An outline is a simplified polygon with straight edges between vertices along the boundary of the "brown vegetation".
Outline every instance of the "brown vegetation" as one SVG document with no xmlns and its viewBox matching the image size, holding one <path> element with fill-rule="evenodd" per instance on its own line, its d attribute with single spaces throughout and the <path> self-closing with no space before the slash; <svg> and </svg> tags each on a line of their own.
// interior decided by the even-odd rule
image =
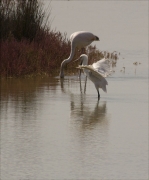
<svg viewBox="0 0 149 180">
<path fill-rule="evenodd" d="M 50 29 L 47 23 L 50 15 L 50 10 L 48 14 L 42 9 L 42 4 L 37 1 L 39 0 L 17 0 L 19 1 L 11 0 L 0 0 L 0 20 L 1 24 L 0 33 L 0 73 L 1 77 L 17 77 L 29 75 L 35 75 L 46 74 L 50 75 L 54 73 L 58 75 L 61 62 L 69 56 L 70 50 L 70 41 L 66 38 L 66 34 L 61 33 Z M 89 46 L 86 51 L 89 55 L 89 59 L 93 62 L 95 59 L 103 57 L 102 53 L 97 50 L 96 47 Z M 73 66 L 73 73 L 74 71 L 74 67 L 76 67 L 74 63 L 69 63 L 69 72 L 71 72 Z M 76 51 L 74 59 L 79 57 L 81 53 L 80 51 Z"/>
</svg>

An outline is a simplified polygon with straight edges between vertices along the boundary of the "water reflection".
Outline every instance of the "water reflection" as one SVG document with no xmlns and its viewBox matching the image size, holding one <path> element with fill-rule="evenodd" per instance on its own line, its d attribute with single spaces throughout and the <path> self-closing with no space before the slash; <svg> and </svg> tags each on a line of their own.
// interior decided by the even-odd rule
<svg viewBox="0 0 149 180">
<path fill-rule="evenodd" d="M 100 169 L 100 165 L 105 162 L 104 161 L 107 157 L 108 152 L 109 136 L 109 119 L 106 101 L 98 101 L 91 96 L 89 94 L 89 87 L 85 87 L 91 84 L 90 80 L 87 84 L 86 78 L 82 77 L 82 80 L 72 77 L 73 81 L 69 81 L 66 79 L 61 81 L 61 92 L 67 95 L 69 99 L 70 103 L 69 129 L 69 136 L 71 144 L 71 157 L 73 166 L 71 166 L 72 171 L 70 175 L 75 176 L 75 172 L 79 172 L 82 177 L 89 177 L 90 172 L 91 168 L 95 167 L 94 164 L 98 164 L 96 168 Z M 84 171 L 80 172 L 81 167 L 86 167 Z M 86 88 L 88 92 L 86 96 Z M 88 167 L 86 165 L 91 163 Z M 68 84 L 71 82 L 70 87 Z"/>
<path fill-rule="evenodd" d="M 2 118 L 7 119 L 7 111 L 11 109 L 11 113 L 14 114 L 15 120 L 27 120 L 23 122 L 26 123 L 33 118 L 32 116 L 34 113 L 34 119 L 37 119 L 36 115 L 38 110 L 42 108 L 42 103 L 39 102 L 42 100 L 46 91 L 49 94 L 54 94 L 50 96 L 54 98 L 54 100 L 51 98 L 49 98 L 49 101 L 55 101 L 55 98 L 59 101 L 57 98 L 58 94 L 63 97 L 57 90 L 59 90 L 63 93 L 68 95 L 67 98 L 68 98 L 67 102 L 70 103 L 70 113 L 71 118 L 75 121 L 80 121 L 84 125 L 92 125 L 105 120 L 107 111 L 106 101 L 100 101 L 100 102 L 87 98 L 91 98 L 88 94 L 86 97 L 87 78 L 82 76 L 82 80 L 77 78 L 77 76 L 72 76 L 71 79 L 61 79 L 59 82 L 59 79 L 53 78 L 17 79 L 2 80 L 1 85 L 1 99 L 2 103 L 0 103 L 0 108 L 3 112 L 1 115 Z"/>
<path fill-rule="evenodd" d="M 98 100 L 94 107 L 93 109 L 93 107 L 89 107 L 89 105 L 85 104 L 84 103 L 82 99 L 80 99 L 80 105 L 79 102 L 75 103 L 74 99 L 72 96 L 71 103 L 71 118 L 77 121 L 79 121 L 83 124 L 81 125 L 97 125 L 95 124 L 103 121 L 104 121 L 106 116 L 107 111 L 106 102 L 100 102 L 100 104 Z"/>
<path fill-rule="evenodd" d="M 87 96 L 85 93 L 89 88 L 85 87 L 91 83 L 82 77 L 82 81 L 79 80 L 76 75 L 68 78 L 61 80 L 54 78 L 36 79 L 20 80 L 22 79 L 3 81 L 2 92 L 2 110 L 0 124 L 1 124 L 2 144 L 1 150 L 3 167 L 2 177 L 6 177 L 8 180 L 12 176 L 14 177 L 10 179 L 33 179 L 39 171 L 41 179 L 47 175 L 57 172 L 57 169 L 63 171 L 64 165 L 72 170 L 71 175 L 75 174 L 77 172 L 89 162 L 97 162 L 95 154 L 98 154 L 98 159 L 106 158 L 108 151 L 108 130 L 109 126 L 107 112 L 107 106 L 105 101 L 98 101 L 89 96 L 89 90 Z M 68 167 L 66 164 L 70 161 Z M 40 172 L 42 168 L 44 171 Z M 89 172 L 88 170 L 83 173 Z M 9 169 L 7 166 L 9 163 Z"/>
<path fill-rule="evenodd" d="M 81 77 L 79 77 L 80 87 L 80 92 L 83 93 L 83 90 L 81 81 Z M 86 93 L 86 89 L 87 81 L 87 75 L 85 78 L 84 91 L 84 93 Z"/>
<path fill-rule="evenodd" d="M 39 100 L 40 98 L 41 99 L 46 86 L 46 89 L 50 89 L 51 88 L 55 90 L 57 90 L 56 89 L 58 82 L 56 79 L 47 77 L 43 78 L 39 77 L 41 78 L 32 78 L 28 79 L 26 78 L 14 79 L 16 78 L 8 79 L 2 79 L 1 82 L 1 101 L 0 106 L 1 110 L 6 110 L 10 107 L 14 109 L 15 114 L 19 113 L 20 114 L 24 115 L 28 115 L 34 111 L 36 112 L 40 105 L 38 101 L 37 100 L 37 95 Z"/>
<path fill-rule="evenodd" d="M 1 149 L 2 179 L 36 179 L 38 173 L 39 179 L 45 179 L 49 177 L 52 179 L 66 179 L 76 178 L 76 174 L 80 177 L 94 179 L 101 176 L 101 180 L 107 174 L 107 178 L 113 177 L 113 171 L 117 173 L 118 167 L 123 168 L 125 164 L 131 163 L 128 168 L 134 167 L 133 172 L 138 172 L 141 166 L 143 173 L 146 168 L 146 152 L 146 139 L 147 129 L 145 129 L 146 125 L 146 117 L 147 108 L 140 100 L 141 106 L 132 99 L 131 103 L 127 103 L 121 99 L 120 89 L 115 90 L 113 87 L 114 94 L 117 93 L 116 99 L 111 102 L 109 98 L 105 102 L 102 97 L 98 103 L 96 96 L 92 97 L 95 91 L 92 87 L 92 82 L 88 81 L 86 82 L 84 77 L 79 80 L 77 76 L 72 76 L 60 81 L 59 78 L 54 78 L 19 80 L 9 80 L 1 83 L 1 96 L 2 102 L 1 104 L 2 110 L 0 114 L 1 136 Z M 123 81 L 120 80 L 112 81 L 117 88 L 127 86 L 128 88 L 132 81 Z M 145 107 L 145 110 L 140 114 L 139 107 Z M 138 90 L 134 92 L 142 99 L 143 94 L 138 94 Z M 126 89 L 126 96 L 132 91 Z M 120 114 L 116 109 L 120 106 L 121 110 Z M 136 108 L 135 114 L 132 108 Z M 138 121 L 135 124 L 133 120 Z M 118 85 L 121 81 L 123 84 Z M 145 120 L 140 121 L 141 118 Z M 145 84 L 144 88 L 147 89 Z M 137 83 L 138 81 L 133 81 Z"/>
<path fill-rule="evenodd" d="M 81 81 L 80 77 L 76 83 L 78 83 L 80 86 L 80 93 L 73 93 L 73 89 L 71 89 L 69 86 L 69 89 L 64 87 L 67 86 L 68 82 L 69 81 L 61 79 L 61 91 L 64 93 L 69 95 L 70 101 L 70 108 L 71 112 L 70 113 L 71 118 L 73 121 L 78 123 L 78 122 L 82 124 L 82 127 L 88 126 L 92 126 L 97 124 L 98 123 L 102 123 L 105 121 L 106 124 L 107 122 L 107 118 L 106 113 L 107 115 L 107 110 L 106 101 L 99 101 L 95 102 L 94 100 L 87 101 L 89 100 L 85 98 L 89 98 L 89 96 L 86 97 L 86 93 L 87 79 L 85 76 L 85 79 Z M 72 92 L 70 91 L 72 90 Z"/>
</svg>

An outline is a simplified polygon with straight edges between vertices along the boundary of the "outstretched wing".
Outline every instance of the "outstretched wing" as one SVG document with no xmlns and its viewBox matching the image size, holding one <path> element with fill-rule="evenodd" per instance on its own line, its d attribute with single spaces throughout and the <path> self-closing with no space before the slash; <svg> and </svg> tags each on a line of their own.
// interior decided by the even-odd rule
<svg viewBox="0 0 149 180">
<path fill-rule="evenodd" d="M 106 87 L 107 84 L 108 86 L 108 83 L 103 75 L 99 72 L 94 69 L 92 65 L 87 65 L 83 66 L 80 66 L 76 68 L 82 69 L 84 70 L 86 74 L 89 78 L 95 85 L 96 89 L 101 88 L 102 88 L 104 92 L 107 92 Z"/>
<path fill-rule="evenodd" d="M 93 65 L 84 65 L 86 66 L 80 65 L 80 66 L 76 68 L 81 69 L 86 69 L 90 71 L 90 73 L 91 71 L 93 75 L 98 78 L 101 79 L 104 77 L 101 73 L 95 70 L 92 66 Z"/>
<path fill-rule="evenodd" d="M 110 73 L 110 63 L 108 59 L 106 59 L 104 58 L 100 60 L 95 63 L 92 64 L 93 68 L 105 77 L 107 77 Z"/>
</svg>

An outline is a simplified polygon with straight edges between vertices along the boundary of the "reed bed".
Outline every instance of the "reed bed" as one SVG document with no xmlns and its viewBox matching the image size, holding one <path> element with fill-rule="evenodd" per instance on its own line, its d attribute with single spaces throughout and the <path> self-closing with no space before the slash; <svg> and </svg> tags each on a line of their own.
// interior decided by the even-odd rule
<svg viewBox="0 0 149 180">
<path fill-rule="evenodd" d="M 49 9 L 47 13 L 47 11 L 43 10 L 43 4 L 37 0 L 0 0 L 0 20 L 1 24 L 0 31 L 0 73 L 1 77 L 15 77 L 37 75 L 51 75 L 56 74 L 58 75 L 61 62 L 69 56 L 70 50 L 70 42 L 67 38 L 67 33 L 62 34 L 61 32 L 52 30 L 49 24 L 48 24 L 51 11 Z M 90 46 L 83 51 L 88 54 L 91 63 L 98 59 L 98 60 L 103 57 L 103 53 L 97 50 L 95 46 Z M 78 63 L 70 63 L 68 73 L 75 72 L 74 67 L 76 67 Z M 81 55 L 81 51 L 77 50 L 76 51 L 74 59 L 79 57 Z"/>
</svg>

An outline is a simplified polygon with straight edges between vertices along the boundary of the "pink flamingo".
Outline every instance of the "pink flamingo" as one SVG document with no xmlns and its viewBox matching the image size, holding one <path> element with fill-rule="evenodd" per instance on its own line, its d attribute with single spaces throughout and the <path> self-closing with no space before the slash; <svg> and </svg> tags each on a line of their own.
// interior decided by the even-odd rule
<svg viewBox="0 0 149 180">
<path fill-rule="evenodd" d="M 74 32 L 70 37 L 71 45 L 71 49 L 70 56 L 61 63 L 60 74 L 60 78 L 64 78 L 64 69 L 65 65 L 71 61 L 72 61 L 73 57 L 74 57 L 75 49 L 78 48 L 82 48 L 87 46 L 93 42 L 94 41 L 99 41 L 99 38 L 95 35 L 90 32 L 84 31 L 77 31 L 79 32 Z"/>
</svg>

